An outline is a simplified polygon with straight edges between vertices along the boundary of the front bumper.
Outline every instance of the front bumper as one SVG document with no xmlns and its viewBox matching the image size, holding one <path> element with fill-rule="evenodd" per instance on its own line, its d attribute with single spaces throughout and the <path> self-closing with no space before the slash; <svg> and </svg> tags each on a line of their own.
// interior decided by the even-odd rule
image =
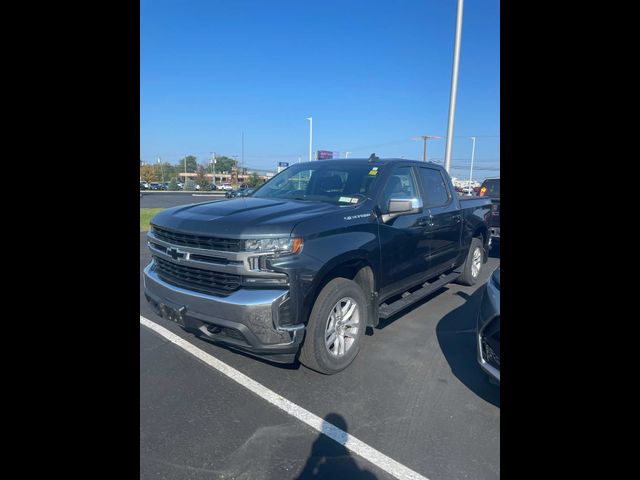
<svg viewBox="0 0 640 480">
<path fill-rule="evenodd" d="M 279 363 L 293 363 L 304 335 L 305 324 L 281 326 L 278 322 L 280 307 L 289 297 L 288 290 L 264 290 L 240 289 L 225 297 L 209 295 L 183 289 L 163 281 L 153 270 L 153 261 L 144 270 L 143 278 L 146 298 L 158 314 L 174 321 L 174 315 L 166 315 L 166 308 L 184 312 L 177 321 L 188 331 L 217 343 Z"/>
<path fill-rule="evenodd" d="M 486 348 L 483 344 L 486 338 L 486 334 L 497 327 L 499 332 L 500 310 L 500 291 L 494 284 L 491 278 L 486 286 L 477 320 L 476 338 L 477 348 L 477 360 L 480 366 L 485 372 L 499 383 L 500 381 L 500 374 L 499 355 L 497 361 L 487 358 Z"/>
</svg>

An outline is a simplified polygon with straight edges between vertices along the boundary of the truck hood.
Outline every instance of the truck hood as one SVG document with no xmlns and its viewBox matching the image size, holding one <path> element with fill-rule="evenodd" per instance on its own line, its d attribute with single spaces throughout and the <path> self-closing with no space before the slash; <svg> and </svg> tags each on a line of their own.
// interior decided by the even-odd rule
<svg viewBox="0 0 640 480">
<path fill-rule="evenodd" d="M 311 218 L 353 208 L 349 207 L 343 208 L 328 203 L 279 200 L 264 198 L 245 197 L 176 207 L 165 210 L 161 212 L 153 218 L 151 223 L 158 226 L 187 233 L 233 238 L 251 238 L 269 236 L 286 236 L 290 235 L 295 225 L 300 222 Z"/>
</svg>

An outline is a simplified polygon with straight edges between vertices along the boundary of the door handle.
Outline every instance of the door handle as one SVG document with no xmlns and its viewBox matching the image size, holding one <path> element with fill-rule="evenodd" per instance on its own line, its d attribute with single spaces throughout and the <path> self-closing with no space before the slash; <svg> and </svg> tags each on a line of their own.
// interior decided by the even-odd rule
<svg viewBox="0 0 640 480">
<path fill-rule="evenodd" d="M 431 227 L 434 225 L 433 222 L 431 222 L 429 218 L 422 217 L 417 223 L 417 225 L 423 227 L 427 226 Z"/>
</svg>

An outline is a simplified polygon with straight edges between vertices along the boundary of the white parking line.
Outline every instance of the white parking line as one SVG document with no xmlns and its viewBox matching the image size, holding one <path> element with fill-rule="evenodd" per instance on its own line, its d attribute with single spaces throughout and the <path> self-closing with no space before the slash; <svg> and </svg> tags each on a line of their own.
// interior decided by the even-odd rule
<svg viewBox="0 0 640 480">
<path fill-rule="evenodd" d="M 417 480 L 428 480 L 428 479 L 371 447 L 348 433 L 276 393 L 223 362 L 147 318 L 140 316 L 140 323 L 168 340 L 241 385 L 275 406 L 340 444 L 378 467 L 398 479 Z"/>
</svg>

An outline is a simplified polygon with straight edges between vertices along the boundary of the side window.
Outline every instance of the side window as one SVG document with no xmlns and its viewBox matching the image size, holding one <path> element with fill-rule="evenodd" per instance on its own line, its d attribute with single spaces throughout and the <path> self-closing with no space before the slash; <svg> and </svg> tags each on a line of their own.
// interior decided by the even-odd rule
<svg viewBox="0 0 640 480">
<path fill-rule="evenodd" d="M 412 167 L 408 166 L 404 166 L 396 169 L 388 180 L 383 191 L 383 202 L 382 206 L 384 210 L 388 207 L 388 203 L 391 198 L 414 198 L 419 196 L 415 181 L 412 172 Z"/>
<path fill-rule="evenodd" d="M 440 171 L 435 169 L 420 167 L 419 169 L 425 195 L 425 208 L 445 205 L 450 201 L 450 194 Z"/>
</svg>

